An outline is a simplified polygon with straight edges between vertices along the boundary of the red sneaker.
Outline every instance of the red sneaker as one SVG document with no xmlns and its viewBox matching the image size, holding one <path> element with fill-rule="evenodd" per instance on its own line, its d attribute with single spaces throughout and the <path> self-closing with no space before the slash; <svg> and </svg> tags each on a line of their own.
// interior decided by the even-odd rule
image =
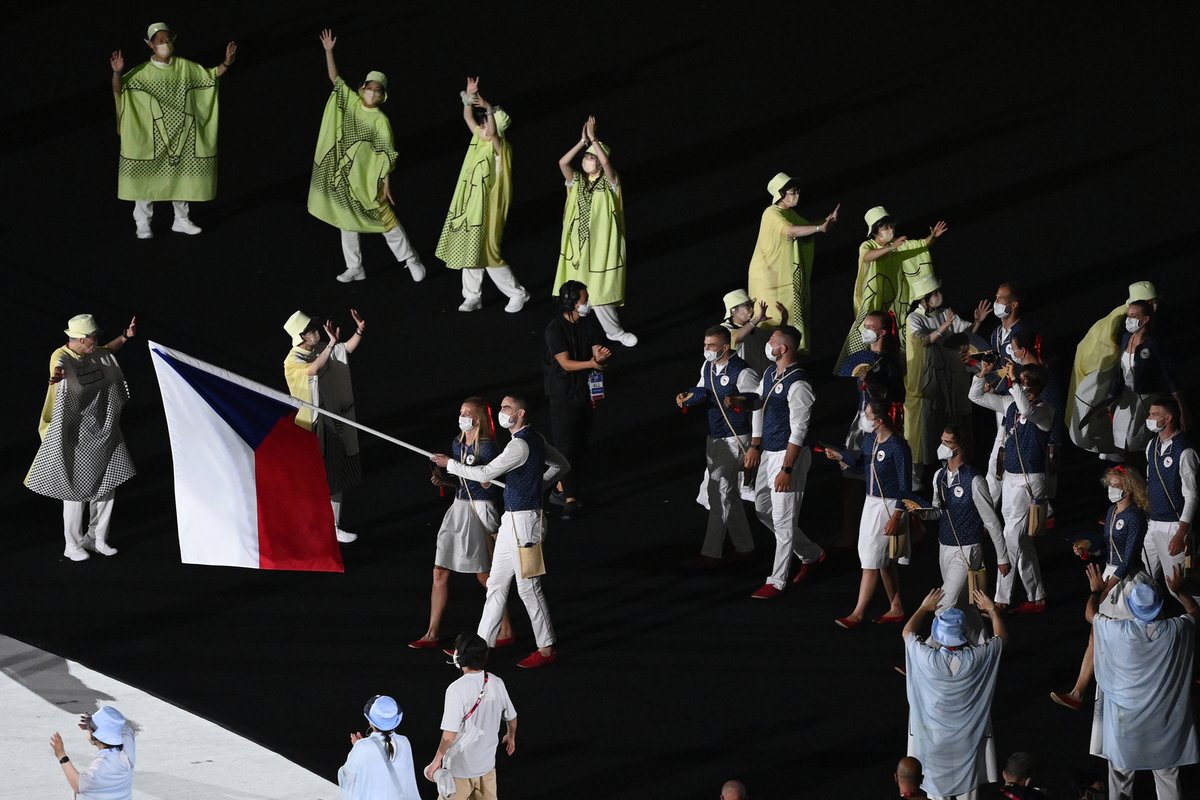
<svg viewBox="0 0 1200 800">
<path fill-rule="evenodd" d="M 826 559 L 826 553 L 823 551 L 820 556 L 815 562 L 809 563 L 801 563 L 798 571 L 793 577 L 791 582 L 794 584 L 800 583 L 806 579 L 812 567 L 822 564 Z"/>
<path fill-rule="evenodd" d="M 754 599 L 771 599 L 780 595 L 783 591 L 768 582 L 761 587 L 749 596 Z"/>
<path fill-rule="evenodd" d="M 895 615 L 884 615 L 873 619 L 873 622 L 879 624 L 887 624 L 902 623 L 906 620 L 906 616 L 903 614 L 899 614 Z"/>
<path fill-rule="evenodd" d="M 555 661 L 557 657 L 556 653 L 546 656 L 542 655 L 537 649 L 524 659 L 518 662 L 517 666 L 521 668 L 530 669 L 539 668 L 549 664 Z"/>
<path fill-rule="evenodd" d="M 1074 698 L 1068 693 L 1051 692 L 1050 697 L 1054 703 L 1076 711 L 1080 710 L 1082 702 Z"/>
<path fill-rule="evenodd" d="M 501 648 L 513 645 L 516 640 L 514 635 L 513 637 L 503 638 L 498 638 L 492 648 Z"/>
<path fill-rule="evenodd" d="M 1046 604 L 1044 600 L 1035 602 L 1025 601 L 1011 608 L 1008 613 L 1013 615 L 1034 614 L 1040 614 L 1046 612 Z"/>
<path fill-rule="evenodd" d="M 408 643 L 407 647 L 414 649 L 434 649 L 438 648 L 440 644 L 438 640 L 430 640 L 421 638 Z"/>
<path fill-rule="evenodd" d="M 863 624 L 861 620 L 855 620 L 849 617 L 835 619 L 835 624 L 844 629 L 851 630 L 859 627 Z"/>
</svg>

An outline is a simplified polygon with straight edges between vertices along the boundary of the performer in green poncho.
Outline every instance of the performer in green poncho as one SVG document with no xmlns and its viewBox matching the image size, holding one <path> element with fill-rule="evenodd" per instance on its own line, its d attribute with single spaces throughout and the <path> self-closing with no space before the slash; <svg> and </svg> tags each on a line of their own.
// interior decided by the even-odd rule
<svg viewBox="0 0 1200 800">
<path fill-rule="evenodd" d="M 469 313 L 482 307 L 482 283 L 484 270 L 509 301 L 504 310 L 510 313 L 519 312 L 530 298 L 500 254 L 501 239 L 512 195 L 511 170 L 511 148 L 505 134 L 510 122 L 509 114 L 484 99 L 478 92 L 479 79 L 467 77 L 466 91 L 460 93 L 463 103 L 463 118 L 472 136 L 436 251 L 437 257 L 445 261 L 448 268 L 461 270 L 464 301 L 457 310 Z"/>
<path fill-rule="evenodd" d="M 608 339 L 632 348 L 639 341 L 634 334 L 623 329 L 616 310 L 625 301 L 626 263 L 625 228 L 621 188 L 617 174 L 610 160 L 610 148 L 596 139 L 595 117 L 589 117 L 584 125 L 580 141 L 559 160 L 560 170 L 566 182 L 567 192 L 559 259 L 552 293 L 557 296 L 563 284 L 570 280 L 579 281 L 587 286 L 590 301 Z M 585 149 L 578 172 L 573 169 L 572 160 Z"/>
<path fill-rule="evenodd" d="M 174 211 L 173 231 L 194 236 L 202 230 L 189 219 L 189 201 L 209 201 L 216 195 L 217 171 L 218 83 L 236 57 L 237 44 L 229 41 L 223 63 L 209 69 L 174 55 L 175 35 L 166 23 L 158 22 L 148 27 L 145 41 L 152 53 L 151 59 L 123 74 L 125 61 L 119 49 L 110 58 L 119 135 L 121 139 L 118 173 L 118 198 L 133 201 L 137 238 L 152 239 L 153 201 L 173 201 Z"/>
<path fill-rule="evenodd" d="M 379 107 L 387 100 L 387 77 L 380 71 L 369 72 L 357 91 L 352 90 L 339 76 L 333 54 L 336 38 L 328 28 L 319 35 L 326 57 L 327 73 L 334 86 L 323 115 L 316 149 L 307 205 L 310 214 L 340 229 L 346 268 L 336 279 L 342 283 L 366 278 L 358 233 L 381 233 L 398 261 L 406 264 L 415 282 L 425 278 L 426 270 L 395 216 L 389 178 L 397 159 L 390 123 Z"/>
</svg>

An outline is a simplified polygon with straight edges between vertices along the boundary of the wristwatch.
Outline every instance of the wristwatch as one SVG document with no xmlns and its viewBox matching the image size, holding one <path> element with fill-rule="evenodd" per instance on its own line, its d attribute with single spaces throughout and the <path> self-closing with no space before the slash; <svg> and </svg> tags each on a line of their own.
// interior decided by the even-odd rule
<svg viewBox="0 0 1200 800">
<path fill-rule="evenodd" d="M 69 762 L 69 756 L 65 755 L 59 759 L 59 763 L 62 764 Z"/>
<path fill-rule="evenodd" d="M 781 469 L 785 474 L 792 474 L 794 468 L 790 466 L 782 466 Z"/>
</svg>

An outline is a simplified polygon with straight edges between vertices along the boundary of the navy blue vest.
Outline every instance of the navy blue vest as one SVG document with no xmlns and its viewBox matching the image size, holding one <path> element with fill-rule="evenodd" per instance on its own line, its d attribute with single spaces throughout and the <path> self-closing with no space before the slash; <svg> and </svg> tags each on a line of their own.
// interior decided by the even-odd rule
<svg viewBox="0 0 1200 800">
<path fill-rule="evenodd" d="M 1004 426 L 1007 435 L 1005 441 L 1005 472 L 1015 474 L 1035 474 L 1044 473 L 1049 432 L 1041 430 L 1030 418 L 1018 423 L 1018 406 L 1014 401 L 1009 404 L 1004 416 Z"/>
<path fill-rule="evenodd" d="M 715 439 L 725 438 L 735 435 L 744 436 L 750 433 L 750 414 L 748 408 L 738 412 L 724 406 L 723 402 L 726 396 L 742 394 L 737 385 L 737 378 L 741 371 L 748 368 L 746 362 L 738 356 L 732 355 L 726 364 L 723 373 L 716 376 L 713 362 L 706 362 L 703 369 L 704 388 L 708 389 L 709 408 L 708 413 L 709 435 Z M 724 420 L 728 416 L 729 424 Z"/>
<path fill-rule="evenodd" d="M 981 543 L 984 526 L 973 498 L 973 483 L 976 473 L 970 466 L 964 463 L 958 471 L 956 482 L 953 486 L 949 486 L 946 468 L 940 471 L 936 487 L 943 510 L 943 514 L 939 521 L 939 542 L 944 545 L 953 546 L 960 544 L 964 547 Z"/>
<path fill-rule="evenodd" d="M 545 471 L 545 441 L 532 427 L 527 426 L 514 433 L 513 437 L 522 440 L 528 446 L 529 454 L 527 460 L 520 466 L 508 472 L 504 478 L 504 511 L 517 511 L 542 510 L 542 477 Z"/>
<path fill-rule="evenodd" d="M 1122 513 L 1115 514 L 1116 505 L 1111 506 L 1106 515 L 1105 526 L 1105 544 L 1108 550 L 1107 564 L 1116 567 L 1114 575 L 1120 580 L 1140 569 L 1142 544 L 1146 526 L 1144 515 L 1136 505 L 1131 503 Z"/>
<path fill-rule="evenodd" d="M 808 382 L 808 377 L 804 370 L 794 365 L 789 366 L 781 378 L 777 380 L 777 366 L 772 364 L 765 371 L 763 381 L 763 419 L 762 446 L 765 451 L 783 451 L 787 449 L 791 433 L 788 396 L 791 386 L 799 381 Z"/>
<path fill-rule="evenodd" d="M 884 498 L 903 498 L 911 496 L 911 452 L 903 436 L 895 432 L 885 441 L 876 445 L 876 434 L 873 432 L 864 436 L 861 455 L 862 471 L 867 484 L 867 492 L 870 496 Z"/>
<path fill-rule="evenodd" d="M 461 463 L 470 466 L 482 466 L 491 462 L 497 455 L 499 451 L 494 440 L 486 439 L 480 439 L 476 446 L 465 445 L 459 436 L 452 443 L 453 459 Z M 469 500 L 494 500 L 496 491 L 496 486 L 485 488 L 478 482 L 471 480 L 465 480 L 466 486 L 460 483 L 455 493 L 456 499 Z"/>
<path fill-rule="evenodd" d="M 1182 432 L 1178 432 L 1172 437 L 1170 449 L 1163 453 L 1161 439 L 1156 435 L 1148 445 L 1146 453 L 1147 463 L 1147 489 L 1150 502 L 1150 519 L 1162 522 L 1178 522 L 1184 506 L 1180 465 L 1183 452 L 1192 447 Z"/>
</svg>

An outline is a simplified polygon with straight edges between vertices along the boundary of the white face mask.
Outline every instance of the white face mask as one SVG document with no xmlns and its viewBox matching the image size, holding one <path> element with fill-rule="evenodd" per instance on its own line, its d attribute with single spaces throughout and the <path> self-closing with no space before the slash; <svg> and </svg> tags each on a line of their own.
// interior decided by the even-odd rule
<svg viewBox="0 0 1200 800">
<path fill-rule="evenodd" d="M 937 456 L 940 460 L 947 461 L 953 458 L 955 452 L 944 444 L 939 444 L 937 451 Z"/>
<path fill-rule="evenodd" d="M 927 307 L 931 309 L 936 309 L 941 307 L 943 303 L 943 299 L 940 293 L 936 293 L 927 300 Z"/>
<path fill-rule="evenodd" d="M 590 312 L 591 308 L 590 303 L 582 303 L 577 307 L 576 312 L 582 317 L 587 316 Z"/>
<path fill-rule="evenodd" d="M 360 94 L 365 105 L 372 106 L 377 106 L 380 102 L 382 98 L 381 92 L 371 89 L 364 89 Z"/>
<path fill-rule="evenodd" d="M 1122 500 L 1125 495 L 1124 491 L 1118 487 L 1112 486 L 1108 486 L 1107 493 L 1108 498 L 1111 503 L 1117 503 Z"/>
<path fill-rule="evenodd" d="M 1010 313 L 1007 305 L 998 302 L 994 302 L 993 307 L 993 312 L 997 318 L 1002 319 L 1006 318 Z"/>
<path fill-rule="evenodd" d="M 502 411 L 498 413 L 497 419 L 500 426 L 505 429 L 510 429 L 514 424 L 516 420 L 515 417 L 509 415 Z"/>
<path fill-rule="evenodd" d="M 705 349 L 703 352 L 703 358 L 708 362 L 714 362 L 720 358 L 720 353 L 716 351 Z"/>
<path fill-rule="evenodd" d="M 874 329 L 865 328 L 861 329 L 861 338 L 865 344 L 871 344 L 877 341 L 879 337 L 878 333 Z"/>
<path fill-rule="evenodd" d="M 1145 425 L 1150 432 L 1157 433 L 1161 432 L 1165 427 L 1165 423 L 1156 422 L 1153 418 L 1147 418 L 1145 421 Z"/>
<path fill-rule="evenodd" d="M 765 347 L 765 352 L 767 359 L 773 362 L 777 362 L 778 358 L 773 351 L 773 347 L 768 343 Z"/>
<path fill-rule="evenodd" d="M 1128 333 L 1135 333 L 1143 326 L 1143 320 L 1142 320 L 1127 316 L 1125 320 L 1125 327 Z"/>
<path fill-rule="evenodd" d="M 160 58 L 169 59 L 173 53 L 173 45 L 170 43 L 162 43 L 155 46 L 155 52 Z"/>
<path fill-rule="evenodd" d="M 473 418 L 461 416 L 458 419 L 459 430 L 465 432 L 472 430 L 475 424 Z"/>
<path fill-rule="evenodd" d="M 895 234 L 894 228 L 886 228 L 880 230 L 877 235 L 877 239 L 883 244 L 887 244 L 893 241 Z"/>
<path fill-rule="evenodd" d="M 875 430 L 878 420 L 874 420 L 868 419 L 865 415 L 859 418 L 859 428 L 865 433 L 870 433 Z"/>
</svg>

